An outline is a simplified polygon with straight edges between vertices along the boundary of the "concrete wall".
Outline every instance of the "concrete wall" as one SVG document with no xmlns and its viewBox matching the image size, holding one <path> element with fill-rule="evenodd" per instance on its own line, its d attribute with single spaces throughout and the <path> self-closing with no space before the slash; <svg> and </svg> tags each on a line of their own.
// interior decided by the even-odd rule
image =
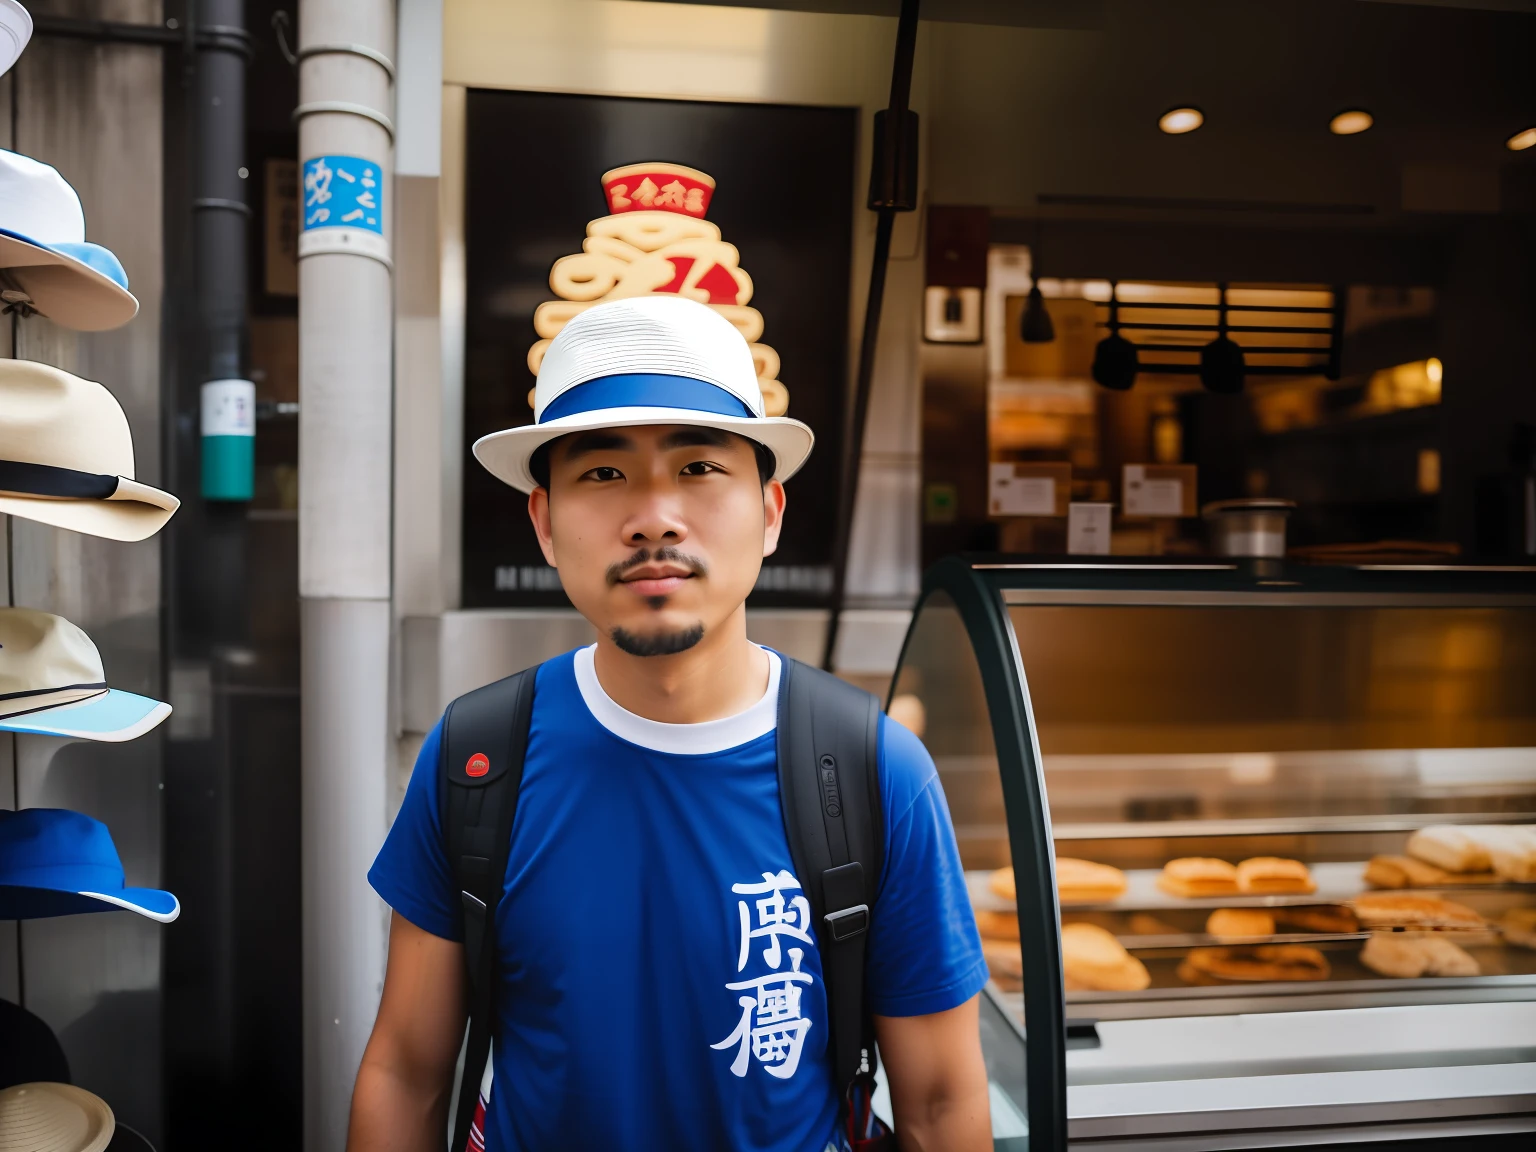
<svg viewBox="0 0 1536 1152">
<path fill-rule="evenodd" d="M 150 483 L 160 482 L 162 232 L 162 49 L 36 38 L 0 87 L 0 143 L 55 166 L 81 195 L 89 238 L 119 255 L 141 307 L 137 318 L 116 332 L 79 334 L 59 329 L 43 318 L 0 318 L 0 354 L 41 361 L 105 384 L 121 402 L 133 431 L 137 475 Z M 161 943 L 167 928 L 126 912 L 0 924 L 0 997 L 20 1001 L 52 1026 L 64 1045 L 76 1083 L 104 1097 L 120 1119 L 158 1142 L 162 1124 L 160 1043 Z M 163 699 L 160 623 L 160 545 L 155 539 L 133 545 L 91 538 L 11 518 L 5 542 L 9 603 L 59 613 L 87 630 L 100 650 L 111 685 Z M 163 735 L 158 731 L 128 744 L 73 742 L 34 736 L 0 736 L 0 806 L 73 808 L 107 822 L 132 886 L 160 883 Z M 158 0 L 118 0 L 108 5 L 50 3 L 48 14 L 159 22 Z"/>
</svg>

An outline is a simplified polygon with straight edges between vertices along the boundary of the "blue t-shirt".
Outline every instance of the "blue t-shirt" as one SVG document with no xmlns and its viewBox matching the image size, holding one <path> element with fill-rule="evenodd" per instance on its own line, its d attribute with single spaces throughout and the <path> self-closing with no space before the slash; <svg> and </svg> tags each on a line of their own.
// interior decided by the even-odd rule
<svg viewBox="0 0 1536 1152">
<path fill-rule="evenodd" d="M 497 925 L 500 978 L 493 1086 L 484 1131 L 488 1152 L 599 1149 L 822 1151 L 834 1137 L 839 1096 L 832 1082 L 822 967 L 808 905 L 794 871 L 779 804 L 776 757 L 777 655 L 766 696 L 747 713 L 702 725 L 663 725 L 624 711 L 601 690 L 590 647 L 549 661 L 538 672 L 534 713 Z M 888 1016 L 920 1015 L 955 1008 L 981 990 L 987 976 L 945 801 L 932 760 L 915 735 L 882 717 L 879 745 L 887 851 L 868 941 L 868 995 L 873 1012 Z M 400 812 L 368 877 L 373 887 L 401 915 L 429 933 L 457 940 L 456 892 L 443 848 L 438 801 L 439 724 L 421 750 Z"/>
</svg>

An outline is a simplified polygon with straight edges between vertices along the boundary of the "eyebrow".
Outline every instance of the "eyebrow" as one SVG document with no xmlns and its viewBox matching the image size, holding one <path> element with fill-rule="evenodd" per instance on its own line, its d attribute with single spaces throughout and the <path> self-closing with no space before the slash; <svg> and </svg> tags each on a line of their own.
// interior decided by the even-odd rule
<svg viewBox="0 0 1536 1152">
<path fill-rule="evenodd" d="M 669 433 L 659 441 L 658 447 L 664 450 L 686 447 L 704 446 L 721 447 L 728 446 L 732 438 L 731 434 L 714 428 L 699 426 L 685 426 Z"/>
<path fill-rule="evenodd" d="M 601 451 L 617 451 L 634 450 L 635 442 L 627 436 L 614 432 L 598 430 L 578 434 L 571 437 L 564 446 L 562 455 L 566 461 L 573 461 L 584 455 Z"/>
</svg>

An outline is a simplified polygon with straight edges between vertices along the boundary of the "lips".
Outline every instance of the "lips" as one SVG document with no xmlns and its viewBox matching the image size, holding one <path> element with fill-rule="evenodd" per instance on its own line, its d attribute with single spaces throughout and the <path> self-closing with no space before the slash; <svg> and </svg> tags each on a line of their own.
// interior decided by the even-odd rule
<svg viewBox="0 0 1536 1152">
<path fill-rule="evenodd" d="M 685 582 L 693 578 L 693 574 L 686 569 L 670 565 L 662 566 L 645 565 L 634 570 L 619 582 L 639 596 L 648 597 L 666 596 L 680 589 Z"/>
</svg>

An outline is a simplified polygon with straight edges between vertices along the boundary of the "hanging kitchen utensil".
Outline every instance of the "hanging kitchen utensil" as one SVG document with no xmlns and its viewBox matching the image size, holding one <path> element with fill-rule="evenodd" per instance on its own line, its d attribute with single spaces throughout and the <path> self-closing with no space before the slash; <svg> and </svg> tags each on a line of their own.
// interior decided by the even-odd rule
<svg viewBox="0 0 1536 1152">
<path fill-rule="evenodd" d="M 1119 334 L 1120 323 L 1118 313 L 1117 282 L 1111 282 L 1111 294 L 1108 325 L 1110 334 L 1097 344 L 1091 372 L 1094 380 L 1104 387 L 1115 391 L 1124 391 L 1133 388 L 1139 369 L 1139 357 L 1136 345 Z"/>
<path fill-rule="evenodd" d="M 1201 350 L 1199 374 L 1203 385 L 1210 392 L 1229 395 L 1243 391 L 1246 373 L 1246 366 L 1242 348 L 1227 335 L 1227 285 L 1223 282 L 1219 287 L 1219 299 L 1217 337 Z"/>
</svg>

